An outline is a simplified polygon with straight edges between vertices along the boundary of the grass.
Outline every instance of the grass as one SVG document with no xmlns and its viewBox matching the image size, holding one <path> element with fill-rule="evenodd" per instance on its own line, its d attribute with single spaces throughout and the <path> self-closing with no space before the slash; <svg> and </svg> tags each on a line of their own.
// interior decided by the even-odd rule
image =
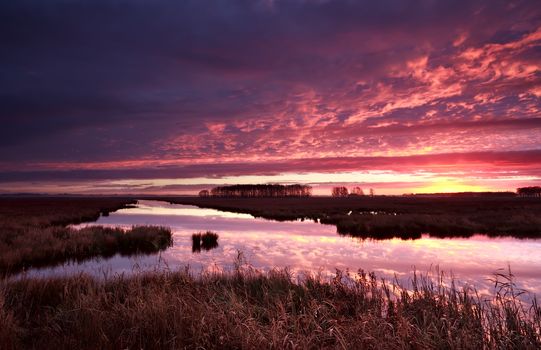
<svg viewBox="0 0 541 350">
<path fill-rule="evenodd" d="M 102 198 L 1 198 L 0 203 L 0 273 L 14 273 L 26 268 L 53 265 L 72 260 L 80 261 L 94 257 L 108 257 L 118 253 L 125 255 L 156 252 L 168 247 L 172 241 L 171 230 L 163 227 L 140 226 L 125 230 L 98 226 L 88 227 L 78 230 L 65 226 L 86 221 L 96 220 L 100 214 L 106 215 L 110 212 L 133 205 L 136 201 L 126 198 Z"/>
<path fill-rule="evenodd" d="M 361 271 L 353 277 L 340 272 L 330 281 L 311 275 L 294 284 L 287 270 L 264 273 L 241 267 L 230 273 L 210 273 L 194 276 L 185 271 L 140 273 L 130 277 L 120 275 L 98 280 L 85 275 L 61 278 L 27 279 L 0 282 L 0 341 L 4 349 L 18 348 L 95 349 L 215 349 L 261 348 L 278 349 L 345 349 L 480 348 L 541 348 L 541 310 L 534 299 L 531 305 L 522 304 L 511 280 L 506 276 L 495 283 L 495 294 L 485 300 L 473 290 L 444 285 L 441 279 L 415 275 L 412 280 L 413 288 L 406 290 L 396 283 L 388 283 Z"/>
<path fill-rule="evenodd" d="M 473 197 L 424 197 L 360 196 L 343 198 L 320 197 L 304 198 L 226 198 L 168 197 L 160 198 L 172 203 L 193 205 L 227 211 L 246 213 L 259 217 L 281 221 L 303 219 L 312 219 L 322 223 L 335 225 L 339 233 L 361 237 L 384 239 L 395 237 L 408 238 L 418 238 L 423 234 L 428 233 L 433 236 L 444 237 L 466 237 L 479 233 L 491 236 L 511 236 L 527 238 L 541 238 L 541 201 L 537 198 L 522 198 L 489 196 Z"/>
<path fill-rule="evenodd" d="M 82 261 L 94 257 L 109 257 L 119 253 L 123 255 L 129 255 L 143 253 L 152 253 L 169 247 L 172 242 L 172 235 L 170 229 L 162 227 L 144 226 L 137 226 L 125 231 L 119 228 L 113 228 L 97 226 L 90 226 L 79 230 L 62 227 L 50 227 L 25 231 L 25 234 L 14 238 L 10 245 L 0 248 L 0 271 L 9 273 L 16 272 L 29 267 L 49 266 L 69 261 Z"/>
<path fill-rule="evenodd" d="M 192 252 L 201 252 L 201 248 L 202 249 L 207 251 L 218 247 L 218 239 L 219 237 L 217 233 L 211 231 L 207 231 L 203 233 L 200 232 L 192 234 Z"/>
<path fill-rule="evenodd" d="M 2 227 L 18 228 L 35 227 L 62 226 L 97 220 L 100 215 L 106 215 L 117 210 L 133 206 L 137 201 L 132 198 L 110 197 L 0 197 L 0 222 Z"/>
</svg>

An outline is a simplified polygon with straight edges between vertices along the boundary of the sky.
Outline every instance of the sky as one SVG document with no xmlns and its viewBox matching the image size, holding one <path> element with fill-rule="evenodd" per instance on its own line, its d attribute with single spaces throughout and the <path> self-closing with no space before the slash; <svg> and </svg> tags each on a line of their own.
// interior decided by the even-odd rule
<svg viewBox="0 0 541 350">
<path fill-rule="evenodd" d="M 19 0 L 0 2 L 0 126 L 0 193 L 153 193 L 188 194 L 217 185 L 240 183 L 305 183 L 314 186 L 314 194 L 330 194 L 329 187 L 339 184 L 372 188 L 379 194 L 472 191 L 504 191 L 541 183 L 541 12 L 539 1 L 460 0 L 380 1 L 328 0 Z"/>
</svg>

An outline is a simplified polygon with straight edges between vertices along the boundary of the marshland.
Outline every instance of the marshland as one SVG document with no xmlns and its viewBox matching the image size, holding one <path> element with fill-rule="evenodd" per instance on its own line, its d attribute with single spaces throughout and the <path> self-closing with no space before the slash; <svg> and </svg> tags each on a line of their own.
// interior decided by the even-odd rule
<svg viewBox="0 0 541 350">
<path fill-rule="evenodd" d="M 536 216 L 541 201 L 528 198 L 417 198 L 368 196 L 364 198 L 214 198 L 178 197 L 129 198 L 111 197 L 8 197 L 0 199 L 0 216 L 2 222 L 0 260 L 4 276 L 0 286 L 0 341 L 5 348 L 251 348 L 255 347 L 288 348 L 474 348 L 539 348 L 541 312 L 535 295 L 541 290 L 539 243 L 535 238 L 540 228 Z M 404 235 L 413 219 L 432 217 L 432 222 L 467 223 L 482 225 L 491 218 L 516 230 L 519 217 L 531 227 L 514 237 L 510 231 L 461 231 L 456 235 L 421 230 L 422 235 Z M 391 219 L 387 236 L 374 231 L 371 239 L 349 231 L 344 236 L 338 219 L 367 220 L 370 225 L 383 225 L 370 217 Z M 404 216 L 401 227 L 394 218 Z M 427 228 L 426 220 L 418 225 Z"/>
<path fill-rule="evenodd" d="M 466 237 L 480 233 L 491 236 L 508 236 L 530 238 L 541 238 L 541 199 L 533 197 L 516 197 L 505 194 L 500 196 L 492 194 L 484 196 L 360 196 L 339 198 L 327 197 L 260 198 L 180 197 L 175 198 L 163 197 L 161 198 L 172 203 L 193 205 L 227 211 L 246 213 L 267 219 L 282 221 L 304 219 L 309 219 L 336 226 L 339 233 L 375 239 L 386 239 L 394 237 L 409 238 L 418 238 L 425 233 L 439 237 Z"/>
<path fill-rule="evenodd" d="M 118 253 L 125 255 L 156 252 L 169 246 L 172 239 L 171 231 L 165 227 L 134 226 L 126 230 L 118 228 L 94 226 L 77 230 L 67 225 L 95 220 L 121 208 L 129 208 L 137 201 L 126 198 L 69 198 L 55 197 L 25 198 L 7 198 L 0 199 L 0 273 L 11 273 L 30 267 L 53 265 L 72 260 L 81 261 L 94 257 L 107 257 Z"/>
</svg>

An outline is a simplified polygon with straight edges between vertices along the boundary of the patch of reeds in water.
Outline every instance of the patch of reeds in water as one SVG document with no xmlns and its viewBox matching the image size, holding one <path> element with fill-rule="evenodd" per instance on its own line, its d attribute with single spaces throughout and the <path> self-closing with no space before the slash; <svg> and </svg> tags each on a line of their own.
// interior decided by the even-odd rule
<svg viewBox="0 0 541 350">
<path fill-rule="evenodd" d="M 218 241 L 219 235 L 216 233 L 211 231 L 207 231 L 203 233 L 200 232 L 192 234 L 192 252 L 201 252 L 202 249 L 206 251 L 213 249 L 218 247 Z"/>
</svg>

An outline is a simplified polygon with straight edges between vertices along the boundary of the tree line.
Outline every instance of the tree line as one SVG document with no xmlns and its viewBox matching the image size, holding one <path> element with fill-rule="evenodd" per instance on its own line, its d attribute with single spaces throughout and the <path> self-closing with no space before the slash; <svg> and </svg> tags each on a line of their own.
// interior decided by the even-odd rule
<svg viewBox="0 0 541 350">
<path fill-rule="evenodd" d="M 246 185 L 241 184 L 239 185 L 221 186 L 215 187 L 210 190 L 203 190 L 199 192 L 199 197 L 308 197 L 312 195 L 312 187 L 307 185 L 293 184 L 295 185 L 266 184 Z"/>
<path fill-rule="evenodd" d="M 539 186 L 532 186 L 528 187 L 525 187 L 517 188 L 517 194 L 522 197 L 541 197 L 541 187 Z"/>
<path fill-rule="evenodd" d="M 341 186 L 337 186 L 339 187 L 333 187 L 332 190 L 331 195 L 334 197 L 340 197 L 357 196 L 361 196 L 365 195 L 364 191 L 359 187 L 357 186 L 352 188 L 351 191 L 352 192 L 348 191 L 347 187 Z M 374 190 L 371 188 L 369 191 L 369 195 L 372 196 L 375 194 Z"/>
</svg>

